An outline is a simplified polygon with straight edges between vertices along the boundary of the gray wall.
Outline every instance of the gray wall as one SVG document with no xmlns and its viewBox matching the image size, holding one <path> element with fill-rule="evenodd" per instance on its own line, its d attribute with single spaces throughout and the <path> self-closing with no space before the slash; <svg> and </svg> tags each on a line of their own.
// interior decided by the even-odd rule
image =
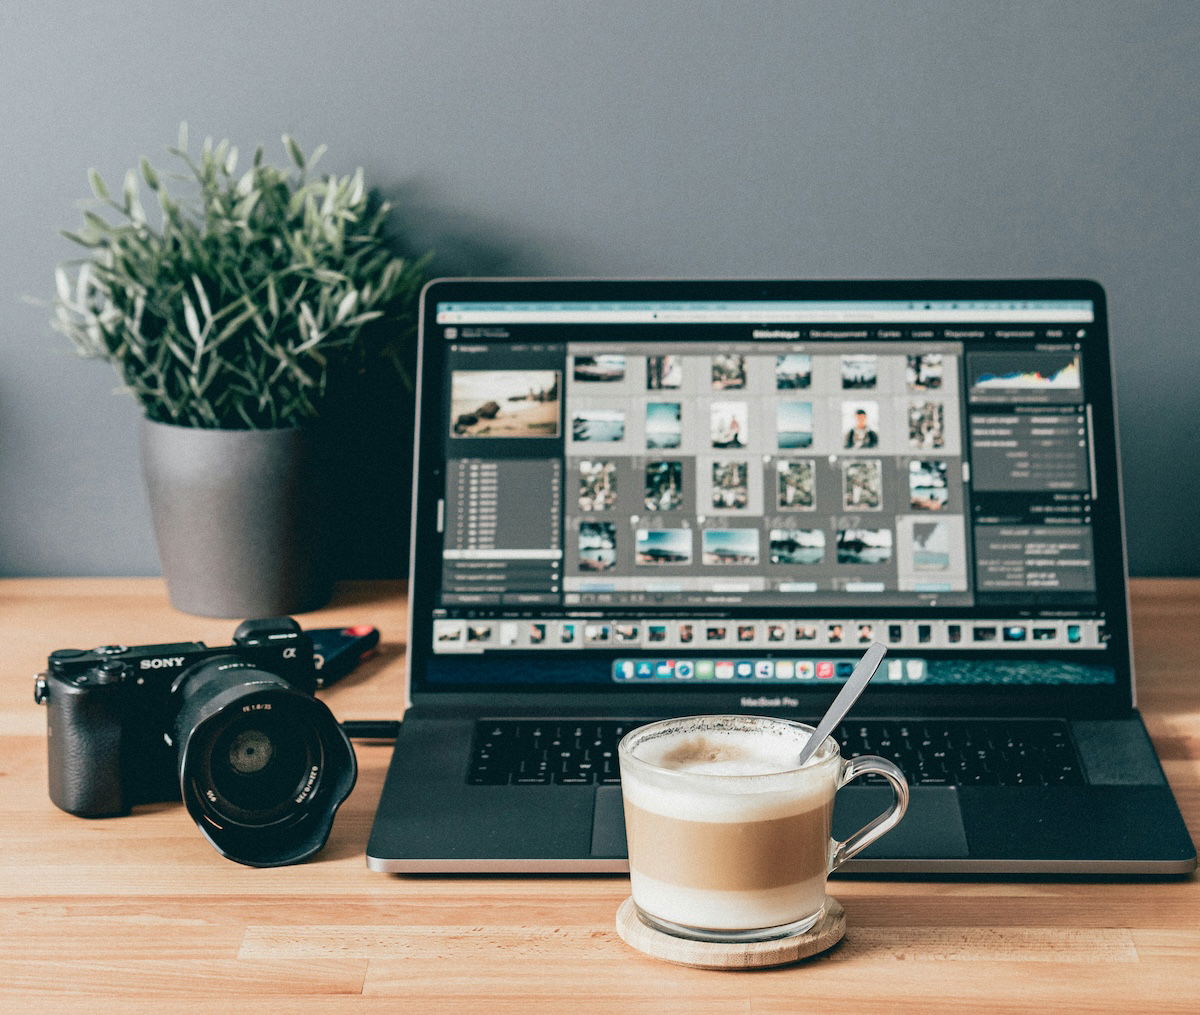
<svg viewBox="0 0 1200 1015">
<path fill-rule="evenodd" d="M 399 201 L 416 242 L 436 246 L 444 272 L 810 277 L 1089 276 L 1108 286 L 1118 369 L 1132 569 L 1138 574 L 1200 574 L 1194 515 L 1200 492 L 1195 441 L 1200 433 L 1198 259 L 1200 4 L 1192 2 L 699 2 L 260 2 L 239 4 L 9 0 L 0 7 L 0 559 L 0 574 L 151 574 L 158 568 L 138 471 L 135 404 L 112 393 L 116 381 L 107 365 L 74 359 L 43 308 L 22 301 L 53 293 L 52 267 L 74 251 L 56 232 L 77 225 L 89 165 L 114 180 L 144 152 L 161 162 L 182 118 L 194 136 L 229 136 L 245 151 L 290 131 L 308 148 L 327 142 L 332 170 L 364 165 L 369 179 Z M 390 571 L 400 555 L 400 526 L 381 524 L 376 542 L 350 569 Z M 375 504 L 380 520 L 401 512 L 399 489 L 383 480 Z"/>
</svg>

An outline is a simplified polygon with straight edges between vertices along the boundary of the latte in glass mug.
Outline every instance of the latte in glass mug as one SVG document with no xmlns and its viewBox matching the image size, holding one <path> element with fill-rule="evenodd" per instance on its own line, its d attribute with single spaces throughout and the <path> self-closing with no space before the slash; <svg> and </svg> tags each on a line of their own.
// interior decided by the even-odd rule
<svg viewBox="0 0 1200 1015">
<path fill-rule="evenodd" d="M 642 921 L 676 936 L 715 940 L 759 940 L 802 932 L 818 920 L 824 908 L 826 879 L 830 871 L 895 825 L 904 814 L 908 793 L 903 774 L 886 759 L 871 757 L 842 761 L 835 741 L 830 737 L 802 767 L 796 764 L 813 728 L 789 720 L 749 716 L 702 716 L 662 721 L 630 731 L 619 746 L 632 893 Z M 893 786 L 897 798 L 891 809 L 842 844 L 830 839 L 834 795 L 844 783 L 869 772 L 883 775 Z"/>
</svg>

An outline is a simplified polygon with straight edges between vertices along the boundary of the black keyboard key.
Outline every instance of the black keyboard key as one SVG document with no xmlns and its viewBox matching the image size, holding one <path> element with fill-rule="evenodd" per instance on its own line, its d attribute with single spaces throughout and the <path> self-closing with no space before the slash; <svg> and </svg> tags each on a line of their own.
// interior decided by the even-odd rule
<svg viewBox="0 0 1200 1015">
<path fill-rule="evenodd" d="M 514 775 L 512 779 L 512 785 L 543 785 L 550 782 L 550 773 L 548 771 L 539 773 Z"/>
</svg>

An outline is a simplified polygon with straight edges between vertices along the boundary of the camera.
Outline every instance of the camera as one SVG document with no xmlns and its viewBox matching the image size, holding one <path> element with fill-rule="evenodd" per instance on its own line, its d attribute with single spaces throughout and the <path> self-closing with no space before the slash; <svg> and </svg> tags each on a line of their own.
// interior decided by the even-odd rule
<svg viewBox="0 0 1200 1015">
<path fill-rule="evenodd" d="M 231 646 L 211 648 L 201 642 L 54 650 L 46 671 L 36 677 L 35 700 L 47 706 L 50 798 L 63 811 L 86 818 L 126 815 L 135 805 L 181 799 L 204 835 L 222 855 L 249 866 L 266 867 L 302 862 L 325 846 L 336 811 L 352 790 L 358 772 L 352 746 L 327 707 L 312 695 L 317 683 L 312 642 L 291 617 L 247 620 L 236 629 Z"/>
</svg>

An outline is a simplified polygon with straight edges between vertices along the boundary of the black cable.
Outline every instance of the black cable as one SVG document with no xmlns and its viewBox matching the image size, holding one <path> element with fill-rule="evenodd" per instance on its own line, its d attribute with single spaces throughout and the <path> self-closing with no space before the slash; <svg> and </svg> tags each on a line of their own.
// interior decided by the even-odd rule
<svg viewBox="0 0 1200 1015">
<path fill-rule="evenodd" d="M 400 720 L 346 720 L 339 724 L 348 737 L 355 739 L 384 740 L 396 740 L 401 724 Z"/>
</svg>

